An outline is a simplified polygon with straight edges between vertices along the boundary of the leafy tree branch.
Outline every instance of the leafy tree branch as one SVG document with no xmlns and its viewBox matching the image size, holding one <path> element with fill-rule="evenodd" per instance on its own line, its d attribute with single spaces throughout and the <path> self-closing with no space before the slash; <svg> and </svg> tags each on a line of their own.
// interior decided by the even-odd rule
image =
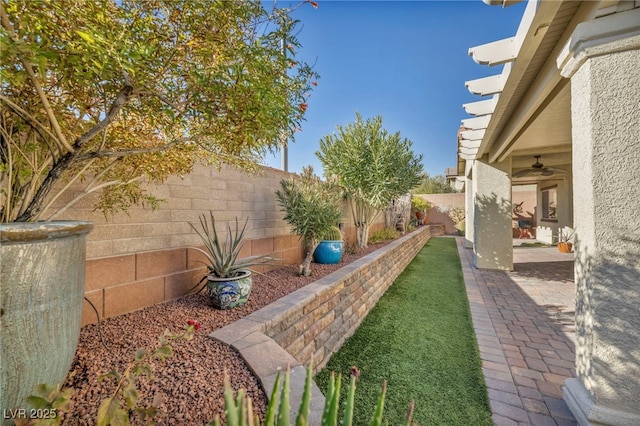
<svg viewBox="0 0 640 426">
<path fill-rule="evenodd" d="M 183 0 L 173 1 L 58 0 L 54 1 L 0 0 L 0 41 L 3 46 L 3 60 L 0 66 L 4 92 L 0 95 L 0 222 L 37 220 L 59 191 L 69 189 L 68 182 L 81 182 L 75 175 L 100 176 L 101 184 L 119 182 L 125 186 L 101 192 L 97 206 L 114 212 L 148 199 L 142 186 L 143 182 L 162 182 L 167 176 L 187 174 L 197 162 L 218 165 L 226 163 L 251 171 L 267 152 L 279 149 L 301 124 L 310 90 L 317 77 L 309 65 L 295 58 L 299 44 L 295 36 L 296 21 L 291 18 L 290 9 L 275 7 L 269 12 L 260 1 Z M 99 173 L 114 158 L 121 159 L 105 173 Z M 286 39 L 286 55 L 281 47 Z"/>
</svg>

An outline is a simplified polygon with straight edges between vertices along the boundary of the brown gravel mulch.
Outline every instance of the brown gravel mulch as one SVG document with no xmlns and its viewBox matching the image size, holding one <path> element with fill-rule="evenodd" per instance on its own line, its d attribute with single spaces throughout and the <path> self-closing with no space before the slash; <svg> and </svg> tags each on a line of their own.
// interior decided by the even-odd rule
<svg viewBox="0 0 640 426">
<path fill-rule="evenodd" d="M 101 345 L 97 325 L 90 325 L 83 327 L 77 352 L 65 386 L 75 388 L 71 412 L 63 414 L 63 425 L 95 425 L 100 402 L 111 395 L 116 388 L 116 379 L 109 378 L 99 381 L 97 377 L 112 370 L 122 373 L 133 359 L 134 353 L 138 348 L 155 349 L 158 345 L 158 338 L 166 328 L 175 334 L 184 331 L 188 320 L 196 320 L 201 326 L 191 341 L 180 340 L 172 344 L 174 355 L 163 361 L 154 361 L 151 380 L 141 376 L 137 382 L 140 399 L 139 406 L 150 407 L 155 395 L 159 395 L 163 398 L 155 422 L 165 425 L 207 425 L 218 415 L 223 419 L 223 370 L 229 371 L 233 389 L 244 388 L 253 401 L 255 412 L 263 419 L 266 410 L 267 398 L 259 383 L 240 356 L 232 348 L 209 337 L 213 331 L 241 318 L 387 244 L 387 242 L 369 246 L 356 254 L 345 254 L 338 265 L 312 264 L 313 275 L 309 277 L 297 276 L 297 265 L 288 266 L 267 273 L 268 278 L 254 273 L 252 293 L 246 305 L 232 310 L 224 311 L 214 309 L 204 292 L 187 296 L 103 321 L 102 331 L 108 350 Z M 142 424 L 132 416 L 132 424 Z"/>
</svg>

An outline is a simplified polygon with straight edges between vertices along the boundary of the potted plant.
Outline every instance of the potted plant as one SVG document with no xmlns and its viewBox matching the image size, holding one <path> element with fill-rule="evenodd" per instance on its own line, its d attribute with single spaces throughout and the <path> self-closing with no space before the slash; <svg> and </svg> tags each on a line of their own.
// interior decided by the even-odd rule
<svg viewBox="0 0 640 426">
<path fill-rule="evenodd" d="M 412 209 L 414 210 L 418 225 L 424 225 L 426 222 L 426 212 L 430 207 L 430 203 L 422 197 L 416 196 L 412 196 L 411 201 Z"/>
<path fill-rule="evenodd" d="M 557 246 L 559 251 L 563 253 L 571 253 L 573 244 L 572 242 L 574 237 L 574 231 L 568 228 L 558 230 L 558 241 Z"/>
<path fill-rule="evenodd" d="M 276 191 L 276 196 L 285 213 L 284 220 L 290 224 L 294 233 L 300 236 L 304 240 L 306 254 L 299 270 L 300 275 L 309 276 L 311 272 L 311 263 L 315 249 L 319 241 L 341 218 L 342 214 L 339 207 L 340 199 L 340 194 L 331 183 L 323 181 L 315 175 L 311 166 L 303 167 L 300 178 L 285 179 L 280 181 L 281 188 Z"/>
<path fill-rule="evenodd" d="M 334 226 L 324 233 L 314 252 L 313 258 L 316 263 L 323 264 L 336 264 L 340 262 L 343 252 L 343 242 L 342 233 L 339 227 Z"/>
<path fill-rule="evenodd" d="M 206 250 L 195 247 L 193 248 L 204 255 L 207 260 L 207 272 L 201 281 L 206 281 L 207 292 L 215 308 L 224 310 L 244 305 L 248 300 L 252 287 L 252 266 L 269 264 L 274 259 L 267 256 L 252 256 L 240 259 L 238 257 L 243 245 L 247 228 L 248 218 L 240 229 L 237 216 L 235 220 L 235 226 L 233 230 L 228 225 L 224 241 L 221 240 L 216 229 L 216 224 L 213 212 L 209 212 L 209 221 L 204 213 L 200 217 L 200 229 L 192 223 L 188 223 L 201 239 Z"/>
</svg>

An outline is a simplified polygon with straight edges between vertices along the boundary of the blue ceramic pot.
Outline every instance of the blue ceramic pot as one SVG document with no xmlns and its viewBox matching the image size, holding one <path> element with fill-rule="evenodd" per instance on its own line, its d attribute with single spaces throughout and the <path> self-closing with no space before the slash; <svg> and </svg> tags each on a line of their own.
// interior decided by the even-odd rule
<svg viewBox="0 0 640 426">
<path fill-rule="evenodd" d="M 340 262 L 343 252 L 343 241 L 333 240 L 324 240 L 319 243 L 314 252 L 313 258 L 316 263 L 323 264 L 336 264 Z"/>
<path fill-rule="evenodd" d="M 230 309 L 244 305 L 247 301 L 252 288 L 252 282 L 251 271 L 247 270 L 242 270 L 241 275 L 230 278 L 218 278 L 214 276 L 208 276 L 207 287 L 208 294 L 215 308 L 225 310 Z"/>
</svg>

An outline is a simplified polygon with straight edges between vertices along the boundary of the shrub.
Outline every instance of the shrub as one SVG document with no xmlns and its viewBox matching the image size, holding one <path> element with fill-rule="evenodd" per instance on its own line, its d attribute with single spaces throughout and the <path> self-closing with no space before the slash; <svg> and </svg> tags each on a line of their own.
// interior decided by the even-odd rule
<svg viewBox="0 0 640 426">
<path fill-rule="evenodd" d="M 412 149 L 412 141 L 401 137 L 399 132 L 392 134 L 382 127 L 382 117 L 378 116 L 371 119 L 363 120 L 360 114 L 356 113 L 356 121 L 346 126 L 337 126 L 337 132 L 323 137 L 320 142 L 320 149 L 315 153 L 322 163 L 326 175 L 335 176 L 338 184 L 343 188 L 350 205 L 358 244 L 362 247 L 367 247 L 369 228 L 379 214 L 395 199 L 405 194 L 418 184 L 422 170 L 422 155 L 416 155 Z"/>
<path fill-rule="evenodd" d="M 418 196 L 412 196 L 411 200 L 411 204 L 414 209 L 418 211 L 424 212 L 430 208 L 431 206 L 429 202 L 423 198 Z"/>
<path fill-rule="evenodd" d="M 455 224 L 457 224 L 461 222 L 464 222 L 465 218 L 465 212 L 463 208 L 459 207 L 455 207 L 448 212 L 448 215 Z"/>
<path fill-rule="evenodd" d="M 340 195 L 330 183 L 324 182 L 315 175 L 312 166 L 303 167 L 303 171 L 299 179 L 292 179 L 281 180 L 280 189 L 276 191 L 277 200 L 285 213 L 284 220 L 291 225 L 293 232 L 298 235 L 305 241 L 307 253 L 303 262 L 300 266 L 300 275 L 309 276 L 311 272 L 311 262 L 314 250 L 322 236 L 338 223 L 342 215 L 339 206 Z"/>
<path fill-rule="evenodd" d="M 135 204 L 157 205 L 159 200 L 147 192 L 145 181 L 159 183 L 171 175 L 184 176 L 199 162 L 218 166 L 228 164 L 254 171 L 266 152 L 282 147 L 283 136 L 291 137 L 303 121 L 309 93 L 317 77 L 309 65 L 295 57 L 300 46 L 291 9 L 275 7 L 271 12 L 259 1 L 51 1 L 12 0 L 2 2 L 2 63 L 2 117 L 0 125 L 0 222 L 33 221 L 63 212 L 47 207 L 65 191 L 71 199 L 65 208 L 90 194 L 99 193 L 95 208 L 111 214 Z M 79 194 L 66 191 L 74 183 L 80 186 Z M 287 54 L 280 45 L 286 39 Z"/>
<path fill-rule="evenodd" d="M 401 234 L 395 229 L 389 228 L 385 228 L 374 232 L 374 233 L 369 236 L 369 241 L 368 239 L 369 244 L 375 244 L 384 241 L 398 238 Z"/>
</svg>

